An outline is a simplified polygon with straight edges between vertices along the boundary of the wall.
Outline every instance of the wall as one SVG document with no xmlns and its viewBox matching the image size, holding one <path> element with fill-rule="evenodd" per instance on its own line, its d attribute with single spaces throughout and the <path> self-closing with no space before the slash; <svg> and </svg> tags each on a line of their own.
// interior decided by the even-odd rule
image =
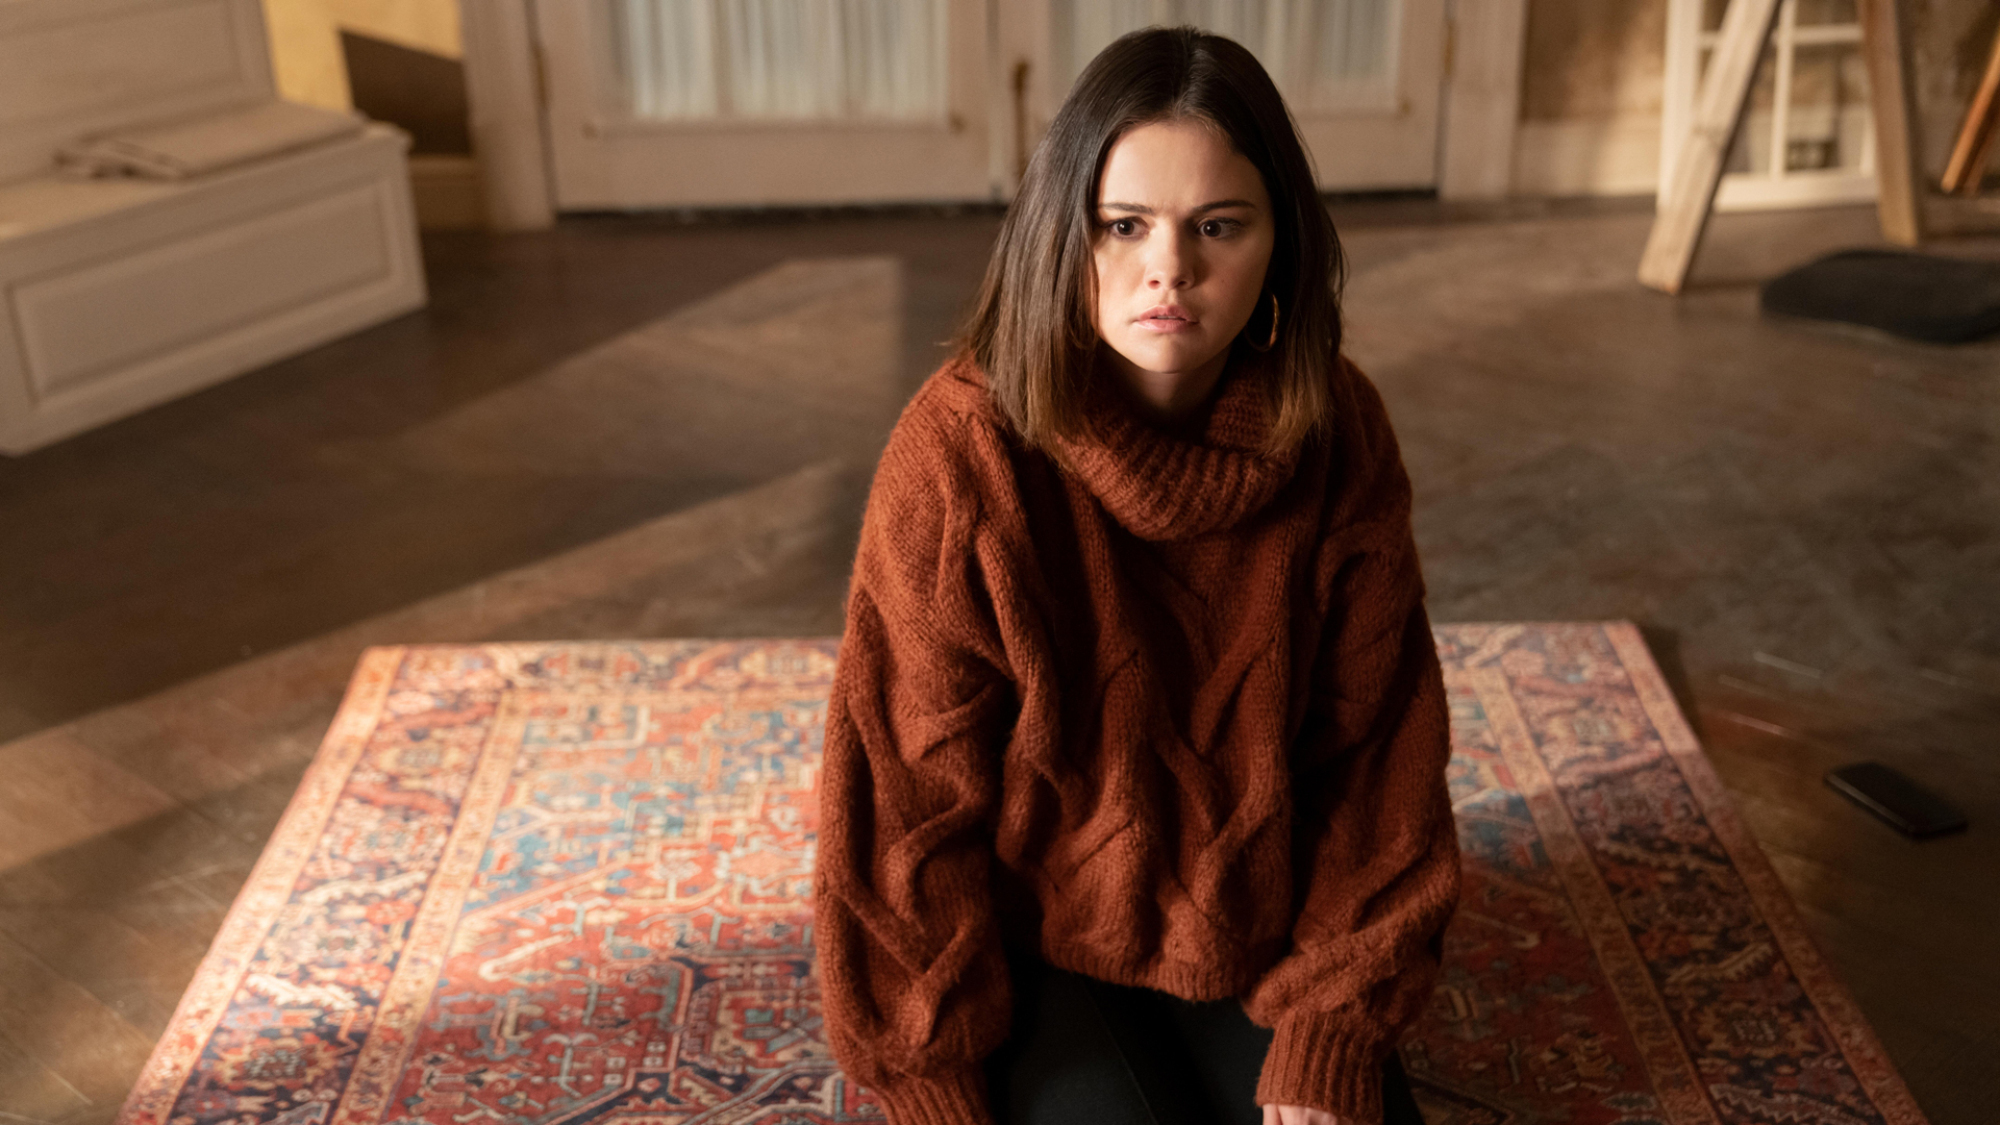
<svg viewBox="0 0 2000 1125">
<path fill-rule="evenodd" d="M 1513 191 L 1522 195 L 1650 194 L 1656 187 L 1660 135 L 1667 0 L 1530 0 L 1523 69 L 1522 112 L 1515 153 Z"/>
<path fill-rule="evenodd" d="M 1530 0 L 1520 130 L 1516 144 L 1512 190 L 1519 195 L 1651 194 L 1657 187 L 1667 0 Z M 2000 19 L 2000 5 L 1987 0 L 1901 0 L 1922 174 L 1933 185 L 1940 179 L 1964 111 L 1984 70 Z"/>
<path fill-rule="evenodd" d="M 1529 0 L 1520 129 L 1516 139 L 1512 190 L 1519 195 L 1649 194 L 1656 190 L 1667 0 Z M 452 59 L 462 57 L 458 0 L 264 0 L 280 92 L 295 100 L 339 108 L 352 105 L 338 32 L 343 28 Z M 2000 18 L 2000 7 L 1989 0 L 1902 0 L 1918 116 L 1918 145 L 1924 175 L 1934 183 L 1940 177 L 1967 102 L 1983 70 Z"/>
<path fill-rule="evenodd" d="M 458 0 L 263 0 L 279 94 L 289 99 L 339 110 L 352 107 L 339 33 L 343 28 L 407 47 L 454 59 L 462 57 Z"/>
<path fill-rule="evenodd" d="M 279 94 L 291 100 L 342 110 L 355 108 L 351 82 L 342 33 L 359 33 L 366 58 L 377 63 L 375 88 L 408 95 L 438 89 L 438 81 L 462 83 L 462 74 L 435 75 L 434 70 L 454 70 L 463 55 L 459 0 L 262 0 Z M 427 127 L 427 114 L 383 113 L 378 105 L 375 114 L 400 124 L 412 135 L 417 147 L 409 159 L 413 196 L 419 223 L 426 228 L 462 228 L 484 224 L 485 208 L 477 167 L 470 154 L 460 154 L 465 128 L 463 90 L 456 89 L 446 105 L 433 107 L 446 116 L 444 133 L 455 123 L 461 143 L 446 143 L 443 155 L 426 151 L 426 142 L 441 130 Z M 401 60 L 392 57 L 399 49 L 408 49 Z"/>
<path fill-rule="evenodd" d="M 1921 176 L 1935 185 L 1941 178 L 1963 116 L 1984 71 L 2000 22 L 2000 5 L 1986 0 L 1903 0 L 1913 75 L 1912 94 L 1918 111 L 1917 146 Z M 1993 184 L 1997 170 L 1989 166 L 1988 186 Z"/>
</svg>

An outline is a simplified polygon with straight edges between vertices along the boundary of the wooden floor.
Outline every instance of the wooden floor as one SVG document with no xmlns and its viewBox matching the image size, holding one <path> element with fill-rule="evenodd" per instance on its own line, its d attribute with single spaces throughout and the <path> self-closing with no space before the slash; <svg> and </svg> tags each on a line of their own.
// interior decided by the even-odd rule
<svg viewBox="0 0 2000 1125">
<path fill-rule="evenodd" d="M 429 237 L 430 309 L 0 467 L 0 1125 L 110 1121 L 304 769 L 362 646 L 400 641 L 834 634 L 867 475 L 896 408 L 929 370 L 978 280 L 998 219 L 977 213 L 675 224 L 635 219 L 581 219 L 544 235 Z M 1849 336 L 1760 318 L 1753 282 L 1820 251 L 1874 240 L 1867 209 L 1719 217 L 1688 295 L 1671 301 L 1632 281 L 1650 211 L 1630 204 L 1477 208 L 1379 201 L 1334 204 L 1352 262 L 1349 350 L 1385 392 L 1418 493 L 1418 533 L 1436 621 L 1627 618 L 1639 621 L 1743 813 L 1936 1125 L 1987 1125 L 2000 1092 L 2000 896 L 1994 896 L 2000 804 L 2000 345 L 1944 350 Z M 1973 819 L 1966 835 L 1914 845 L 1870 820 L 1821 784 L 1826 768 L 1867 757 L 1892 762 L 1956 798 Z M 1950 252 L 2000 257 L 2000 244 L 1965 243 Z"/>
</svg>

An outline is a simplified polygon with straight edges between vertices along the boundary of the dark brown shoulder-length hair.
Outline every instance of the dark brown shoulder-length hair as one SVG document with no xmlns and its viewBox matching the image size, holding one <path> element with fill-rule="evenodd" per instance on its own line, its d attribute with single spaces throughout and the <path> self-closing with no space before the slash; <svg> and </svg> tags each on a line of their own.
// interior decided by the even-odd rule
<svg viewBox="0 0 2000 1125">
<path fill-rule="evenodd" d="M 1281 95 L 1254 56 L 1237 42 L 1190 27 L 1152 28 L 1127 34 L 1106 47 L 1083 71 L 1037 147 L 1006 216 L 976 303 L 958 343 L 981 367 L 998 406 L 1027 443 L 1054 454 L 1057 440 L 1080 437 L 1088 428 L 1083 395 L 1096 345 L 1093 245 L 1099 178 L 1111 147 L 1127 129 L 1166 119 L 1193 119 L 1217 129 L 1260 173 L 1271 201 L 1275 238 L 1260 307 L 1230 347 L 1242 350 L 1271 337 L 1271 294 L 1280 306 L 1269 391 L 1274 413 L 1266 452 L 1289 455 L 1327 426 L 1341 333 L 1340 296 L 1346 266 L 1335 228 L 1318 194 L 1314 170 Z"/>
</svg>

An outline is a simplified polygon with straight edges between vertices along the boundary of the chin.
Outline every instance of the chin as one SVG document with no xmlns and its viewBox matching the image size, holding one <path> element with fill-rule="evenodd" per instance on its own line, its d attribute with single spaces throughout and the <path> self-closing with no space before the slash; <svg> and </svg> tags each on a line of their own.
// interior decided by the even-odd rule
<svg viewBox="0 0 2000 1125">
<path fill-rule="evenodd" d="M 1218 349 L 1194 342 L 1169 344 L 1158 340 L 1150 340 L 1125 352 L 1127 359 L 1143 369 L 1161 373 L 1183 371 L 1198 367 L 1212 357 Z"/>
</svg>

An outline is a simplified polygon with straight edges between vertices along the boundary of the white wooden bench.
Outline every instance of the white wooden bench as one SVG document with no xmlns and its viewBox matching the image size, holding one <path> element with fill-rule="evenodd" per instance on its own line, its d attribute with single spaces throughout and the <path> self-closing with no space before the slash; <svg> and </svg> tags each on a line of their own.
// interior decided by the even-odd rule
<svg viewBox="0 0 2000 1125">
<path fill-rule="evenodd" d="M 426 296 L 407 171 L 407 138 L 397 129 L 372 123 L 357 134 L 184 180 L 70 179 L 56 173 L 54 151 L 68 141 L 110 130 L 238 110 L 275 97 L 259 0 L 8 0 L 0 5 L 0 453 L 20 454 L 421 307 Z"/>
</svg>

